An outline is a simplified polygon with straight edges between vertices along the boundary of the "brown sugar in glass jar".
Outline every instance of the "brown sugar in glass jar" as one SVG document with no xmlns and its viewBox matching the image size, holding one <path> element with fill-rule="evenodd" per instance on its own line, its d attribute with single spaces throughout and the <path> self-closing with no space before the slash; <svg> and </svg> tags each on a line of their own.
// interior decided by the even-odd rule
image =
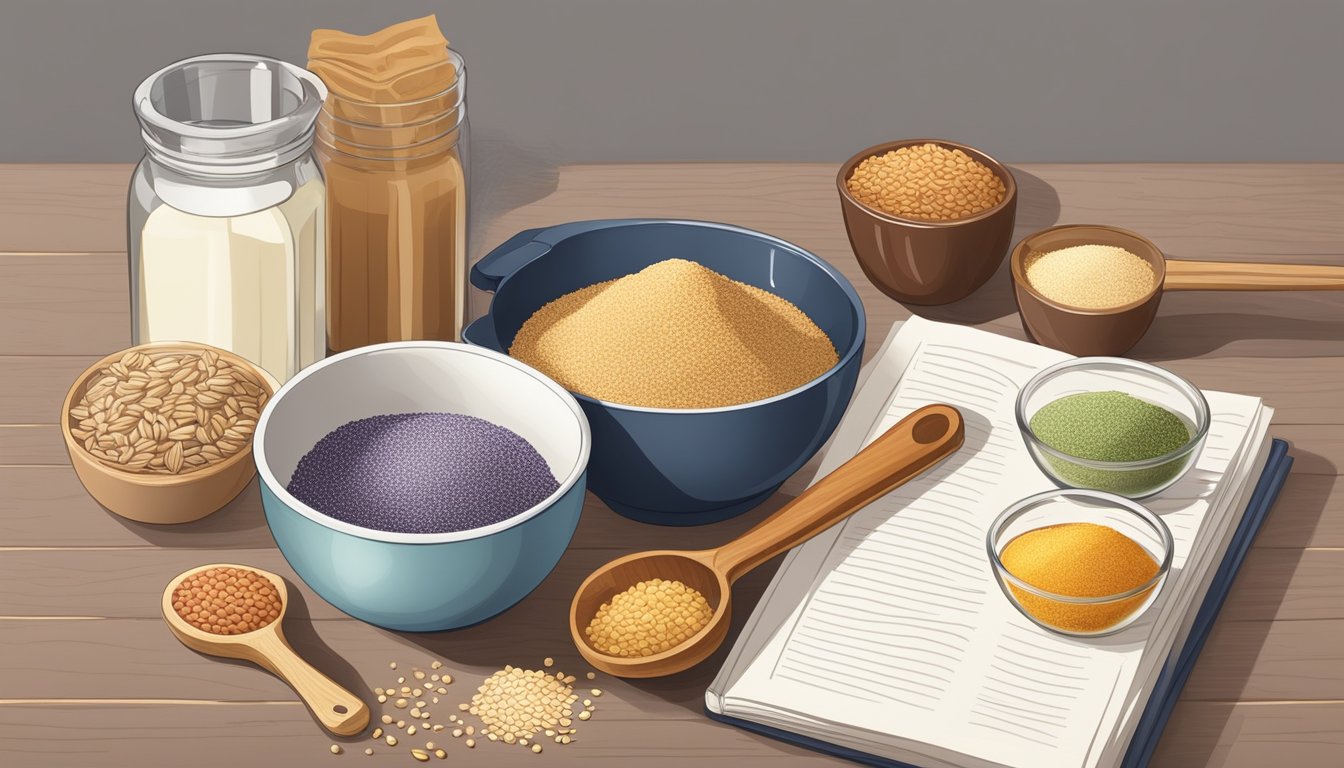
<svg viewBox="0 0 1344 768">
<path fill-rule="evenodd" d="M 446 52 L 456 76 L 439 91 L 426 97 L 390 103 L 363 101 L 331 87 L 317 120 L 316 149 L 328 184 L 327 344 L 334 352 L 395 340 L 457 340 L 466 319 L 467 285 L 466 221 L 467 202 L 465 68 L 462 58 L 450 49 Z"/>
</svg>

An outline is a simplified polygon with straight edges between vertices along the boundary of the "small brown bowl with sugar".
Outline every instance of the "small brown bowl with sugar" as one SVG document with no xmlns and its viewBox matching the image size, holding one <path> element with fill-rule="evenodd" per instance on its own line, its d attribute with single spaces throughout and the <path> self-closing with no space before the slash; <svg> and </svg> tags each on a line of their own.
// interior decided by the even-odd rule
<svg viewBox="0 0 1344 768">
<path fill-rule="evenodd" d="M 59 424 L 75 472 L 89 494 L 112 513 L 141 523 L 168 524 L 196 521 L 222 508 L 246 487 L 256 472 L 251 455 L 252 435 L 261 411 L 278 384 L 264 370 L 225 350 L 191 342 L 156 342 L 137 346 L 102 358 L 78 376 L 63 402 Z"/>
<path fill-rule="evenodd" d="M 1010 260 L 1015 299 L 1025 332 L 1034 342 L 1080 356 L 1120 356 L 1132 348 L 1143 336 L 1156 316 L 1167 263 L 1160 249 L 1148 239 L 1124 229 L 1099 225 L 1060 225 L 1027 236 L 1013 250 Z"/>
<path fill-rule="evenodd" d="M 867 278 L 883 293 L 903 303 L 918 305 L 942 305 L 965 298 L 987 282 L 999 268 L 1012 240 L 1018 189 L 1009 169 L 986 153 L 972 147 L 943 139 L 909 139 L 877 145 L 859 152 L 841 166 L 836 181 L 847 233 L 854 253 Z"/>
<path fill-rule="evenodd" d="M 1154 320 L 1163 293 L 1171 291 L 1344 291 L 1344 266 L 1326 265 L 1170 260 L 1152 241 L 1128 230 L 1102 225 L 1060 225 L 1029 235 L 1014 248 L 1010 262 L 1015 297 L 1024 328 L 1032 341 L 1079 356 L 1121 356 L 1137 344 Z"/>
</svg>

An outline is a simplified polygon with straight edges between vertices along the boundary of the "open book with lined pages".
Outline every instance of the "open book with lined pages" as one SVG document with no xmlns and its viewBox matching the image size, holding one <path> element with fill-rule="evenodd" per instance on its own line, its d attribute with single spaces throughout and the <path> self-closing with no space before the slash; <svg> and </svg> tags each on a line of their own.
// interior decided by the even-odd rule
<svg viewBox="0 0 1344 768">
<path fill-rule="evenodd" d="M 1046 632 L 1021 615 L 1002 594 L 991 571 L 984 540 L 991 521 L 1015 500 L 1056 487 L 1034 464 L 1018 432 L 1013 409 L 1018 390 L 1037 372 L 1069 355 L 982 331 L 913 318 L 894 328 L 870 367 L 820 466 L 818 477 L 834 469 L 910 411 L 929 402 L 946 402 L 962 410 L 967 443 L 948 460 L 789 553 L 705 696 L 709 715 L 880 764 L 1068 768 L 1121 765 L 1164 666 L 1185 643 L 1267 461 L 1271 410 L 1255 397 L 1206 391 L 1212 415 L 1208 439 L 1194 466 L 1181 480 L 1145 505 L 1166 520 L 1176 541 L 1171 572 L 1158 598 L 1135 623 L 1114 635 L 1079 639 Z"/>
</svg>

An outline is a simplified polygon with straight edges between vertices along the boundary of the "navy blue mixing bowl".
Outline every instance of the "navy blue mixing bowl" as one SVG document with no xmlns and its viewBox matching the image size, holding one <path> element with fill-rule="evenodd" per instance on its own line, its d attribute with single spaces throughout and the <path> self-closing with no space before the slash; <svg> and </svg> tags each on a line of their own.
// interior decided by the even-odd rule
<svg viewBox="0 0 1344 768">
<path fill-rule="evenodd" d="M 728 225 L 690 221 L 629 219 L 580 222 L 520 232 L 480 260 L 471 271 L 472 285 L 495 294 L 487 314 L 463 330 L 464 341 L 506 353 L 522 324 L 549 301 L 595 283 L 619 278 L 671 257 L 691 260 L 733 279 L 765 290 L 791 301 L 828 335 L 839 355 L 839 363 L 815 380 L 769 399 L 728 407 L 704 409 L 649 408 L 606 402 L 574 393 L 593 431 L 588 487 L 616 512 L 639 521 L 679 525 L 715 522 L 743 513 L 763 501 L 814 455 L 835 429 L 853 393 L 861 361 L 866 325 L 862 304 L 850 281 L 822 259 L 792 244 L 754 231 Z"/>
</svg>

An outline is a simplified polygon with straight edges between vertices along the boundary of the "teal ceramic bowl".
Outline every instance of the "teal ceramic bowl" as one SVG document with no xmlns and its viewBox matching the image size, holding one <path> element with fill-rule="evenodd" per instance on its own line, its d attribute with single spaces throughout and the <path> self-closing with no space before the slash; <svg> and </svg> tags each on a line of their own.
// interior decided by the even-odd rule
<svg viewBox="0 0 1344 768">
<path fill-rule="evenodd" d="M 435 631 L 462 627 L 488 619 L 520 601 L 549 574 L 565 550 L 578 523 L 585 491 L 591 432 L 576 399 L 542 373 L 504 355 L 462 344 L 421 341 L 374 345 L 335 355 L 307 368 L 285 384 L 269 402 L 258 422 L 253 446 L 266 518 L 278 547 L 300 578 L 325 600 L 351 616 L 385 628 L 407 631 Z M 288 494 L 286 487 L 299 460 L 325 434 L 349 421 L 383 414 L 425 411 L 454 412 L 479 417 L 512 430 L 535 446 L 559 482 L 557 491 L 538 505 L 502 522 L 472 530 L 435 534 L 394 533 L 368 529 L 330 518 Z"/>
</svg>

